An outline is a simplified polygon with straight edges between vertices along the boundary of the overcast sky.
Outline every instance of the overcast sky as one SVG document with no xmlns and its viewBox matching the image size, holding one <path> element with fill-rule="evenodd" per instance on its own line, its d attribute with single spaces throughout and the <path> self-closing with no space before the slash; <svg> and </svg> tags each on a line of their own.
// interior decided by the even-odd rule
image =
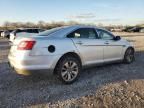
<svg viewBox="0 0 144 108">
<path fill-rule="evenodd" d="M 72 20 L 80 22 L 89 23 L 93 23 L 95 24 L 102 23 L 106 25 L 111 24 L 125 24 L 123 25 L 129 24 L 133 25 L 134 24 L 144 23 L 144 0 L 0 0 L 0 24 L 4 24 L 2 23 L 6 21 L 15 22 L 29 22 L 27 21 L 36 22 L 42 20 L 46 22 L 57 21 L 68 21 Z"/>
</svg>

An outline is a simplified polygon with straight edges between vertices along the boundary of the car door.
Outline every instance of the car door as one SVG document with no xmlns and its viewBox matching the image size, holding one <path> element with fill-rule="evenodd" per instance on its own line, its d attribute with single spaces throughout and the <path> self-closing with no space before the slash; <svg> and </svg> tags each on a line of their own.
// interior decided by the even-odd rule
<svg viewBox="0 0 144 108">
<path fill-rule="evenodd" d="M 122 53 L 124 45 L 123 44 L 121 41 L 122 40 L 116 40 L 118 41 L 114 40 L 114 35 L 109 32 L 105 30 L 99 29 L 97 29 L 97 31 L 100 41 L 101 39 L 104 43 L 104 62 L 114 61 L 123 59 L 123 54 Z"/>
<path fill-rule="evenodd" d="M 80 28 L 71 33 L 66 37 L 71 38 L 79 52 L 83 60 L 85 65 L 89 64 L 102 63 L 103 63 L 103 41 L 102 41 L 98 39 L 97 40 L 98 36 L 94 28 Z"/>
</svg>

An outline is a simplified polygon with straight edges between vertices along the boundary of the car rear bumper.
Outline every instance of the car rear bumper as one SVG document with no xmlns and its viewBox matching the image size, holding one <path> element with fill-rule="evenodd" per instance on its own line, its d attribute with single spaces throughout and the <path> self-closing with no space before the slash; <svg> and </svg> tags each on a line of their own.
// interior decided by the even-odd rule
<svg viewBox="0 0 144 108">
<path fill-rule="evenodd" d="M 53 74 L 53 69 L 44 69 L 34 70 L 22 69 L 18 69 L 16 68 L 12 65 L 10 64 L 12 63 L 8 62 L 10 68 L 11 67 L 14 71 L 14 72 L 20 75 L 28 76 L 32 74 L 33 73 L 44 73 L 42 72 L 46 73 Z"/>
<path fill-rule="evenodd" d="M 17 74 L 28 75 L 29 75 L 33 72 L 47 72 L 51 73 L 53 72 L 57 62 L 59 60 L 60 56 L 61 55 L 55 56 L 33 56 L 35 57 L 31 56 L 22 58 L 20 57 L 15 57 L 11 55 L 8 56 L 9 62 L 10 67 L 11 67 L 15 70 Z"/>
</svg>

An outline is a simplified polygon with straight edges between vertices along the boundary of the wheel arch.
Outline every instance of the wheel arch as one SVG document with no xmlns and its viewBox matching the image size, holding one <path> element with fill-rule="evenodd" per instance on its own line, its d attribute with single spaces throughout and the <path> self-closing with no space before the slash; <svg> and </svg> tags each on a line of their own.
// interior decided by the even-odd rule
<svg viewBox="0 0 144 108">
<path fill-rule="evenodd" d="M 135 48 L 133 46 L 129 46 L 125 49 L 124 53 L 123 58 L 124 59 L 126 52 L 128 49 L 133 49 L 134 53 L 135 52 Z"/>
<path fill-rule="evenodd" d="M 80 56 L 75 52 L 68 52 L 64 54 L 59 58 L 59 59 L 56 64 L 54 70 L 54 74 L 57 74 L 55 70 L 56 70 L 57 66 L 60 61 L 61 60 L 65 57 L 67 56 L 71 56 L 77 58 L 79 61 L 82 67 L 82 60 Z"/>
<path fill-rule="evenodd" d="M 135 50 L 133 46 L 130 46 L 126 48 L 125 52 L 129 49 L 133 49 L 134 53 L 135 51 Z"/>
</svg>

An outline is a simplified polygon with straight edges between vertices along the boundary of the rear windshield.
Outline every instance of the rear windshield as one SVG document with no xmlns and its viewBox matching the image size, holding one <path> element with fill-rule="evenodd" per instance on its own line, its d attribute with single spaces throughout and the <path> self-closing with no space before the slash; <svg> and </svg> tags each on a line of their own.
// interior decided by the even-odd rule
<svg viewBox="0 0 144 108">
<path fill-rule="evenodd" d="M 30 33 L 39 33 L 38 29 L 18 29 L 12 32 L 15 33 L 19 33 L 23 32 Z"/>
<path fill-rule="evenodd" d="M 42 29 L 37 30 L 40 32 L 44 32 L 46 30 Z"/>
<path fill-rule="evenodd" d="M 54 29 L 47 30 L 41 33 L 39 33 L 39 36 L 47 36 L 60 30 L 64 28 L 62 27 L 58 27 L 56 28 L 52 28 Z"/>
</svg>

